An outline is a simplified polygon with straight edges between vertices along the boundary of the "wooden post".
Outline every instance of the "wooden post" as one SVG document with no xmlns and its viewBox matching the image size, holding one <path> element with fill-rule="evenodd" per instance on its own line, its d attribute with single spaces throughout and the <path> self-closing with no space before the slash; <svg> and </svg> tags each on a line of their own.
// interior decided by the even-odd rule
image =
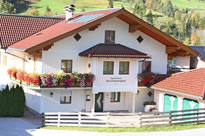
<svg viewBox="0 0 205 136">
<path fill-rule="evenodd" d="M 133 97 L 132 108 L 132 113 L 135 113 L 135 109 L 136 97 L 136 93 L 133 93 Z"/>
<path fill-rule="evenodd" d="M 198 118 L 199 113 L 199 109 L 197 109 L 197 126 L 199 122 L 198 123 L 199 116 Z"/>
<path fill-rule="evenodd" d="M 82 126 L 81 125 L 81 112 L 79 112 L 78 115 L 78 127 Z"/>
<path fill-rule="evenodd" d="M 169 114 L 169 125 L 173 124 L 172 123 L 172 111 L 170 111 Z"/>
<path fill-rule="evenodd" d="M 140 112 L 139 117 L 139 122 L 141 128 L 142 126 L 142 112 Z"/>
<path fill-rule="evenodd" d="M 93 115 L 95 111 L 95 94 L 92 94 L 92 108 L 91 111 Z"/>
<path fill-rule="evenodd" d="M 60 112 L 58 112 L 58 119 L 57 126 L 60 127 Z"/>
<path fill-rule="evenodd" d="M 106 123 L 107 127 L 109 125 L 110 113 L 109 111 L 107 114 L 107 125 Z"/>
<path fill-rule="evenodd" d="M 46 114 L 42 113 L 42 127 L 45 126 L 45 115 Z"/>
</svg>

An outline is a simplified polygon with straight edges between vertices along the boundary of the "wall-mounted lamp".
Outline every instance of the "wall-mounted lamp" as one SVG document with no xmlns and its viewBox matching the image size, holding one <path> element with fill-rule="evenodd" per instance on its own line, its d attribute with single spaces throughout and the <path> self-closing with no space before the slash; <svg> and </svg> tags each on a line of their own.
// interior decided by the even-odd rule
<svg viewBox="0 0 205 136">
<path fill-rule="evenodd" d="M 140 91 L 138 89 L 136 94 L 139 95 Z"/>
<path fill-rule="evenodd" d="M 92 67 L 91 66 L 90 62 L 88 65 L 88 68 Z"/>
<path fill-rule="evenodd" d="M 53 92 L 50 92 L 50 97 L 54 96 L 53 95 Z"/>
<path fill-rule="evenodd" d="M 86 95 L 86 101 L 90 101 L 91 99 L 90 95 Z"/>
</svg>

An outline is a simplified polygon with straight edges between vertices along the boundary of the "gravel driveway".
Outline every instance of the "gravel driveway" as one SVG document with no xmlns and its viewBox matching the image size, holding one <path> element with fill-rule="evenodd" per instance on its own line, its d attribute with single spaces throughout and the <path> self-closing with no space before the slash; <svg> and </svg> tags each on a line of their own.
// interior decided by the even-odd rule
<svg viewBox="0 0 205 136">
<path fill-rule="evenodd" d="M 0 118 L 0 136 L 205 136 L 205 128 L 196 129 L 179 131 L 171 132 L 154 132 L 134 133 L 105 133 L 95 132 L 75 131 L 71 131 L 57 130 L 37 129 L 40 126 L 33 124 L 29 123 L 29 122 L 22 118 Z"/>
</svg>

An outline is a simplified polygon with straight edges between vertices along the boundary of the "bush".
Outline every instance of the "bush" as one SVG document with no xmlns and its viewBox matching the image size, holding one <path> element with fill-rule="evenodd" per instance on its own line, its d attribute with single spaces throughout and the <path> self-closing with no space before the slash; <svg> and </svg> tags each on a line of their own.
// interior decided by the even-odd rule
<svg viewBox="0 0 205 136">
<path fill-rule="evenodd" d="M 25 100 L 25 95 L 22 87 L 21 87 L 17 85 L 16 87 L 12 87 L 10 90 L 7 84 L 6 88 L 1 91 L 0 92 L 0 117 L 20 117 L 24 116 Z"/>
</svg>

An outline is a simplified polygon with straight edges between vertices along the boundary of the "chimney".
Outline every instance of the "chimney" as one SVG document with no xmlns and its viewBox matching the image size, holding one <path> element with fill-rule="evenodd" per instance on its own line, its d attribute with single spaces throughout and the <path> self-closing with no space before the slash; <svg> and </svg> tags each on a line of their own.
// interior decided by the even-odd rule
<svg viewBox="0 0 205 136">
<path fill-rule="evenodd" d="M 71 4 L 70 6 L 65 6 L 64 9 L 66 13 L 66 21 L 67 21 L 72 18 L 73 11 L 75 10 L 74 7 L 75 9 L 75 5 Z"/>
</svg>

